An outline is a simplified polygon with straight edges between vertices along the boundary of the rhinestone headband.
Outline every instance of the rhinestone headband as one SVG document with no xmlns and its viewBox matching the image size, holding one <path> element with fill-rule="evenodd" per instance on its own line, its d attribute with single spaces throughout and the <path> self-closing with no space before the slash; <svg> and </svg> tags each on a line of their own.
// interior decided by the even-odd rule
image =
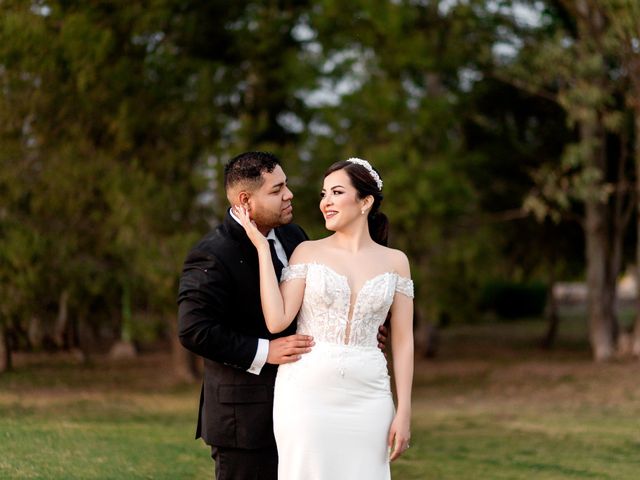
<svg viewBox="0 0 640 480">
<path fill-rule="evenodd" d="M 358 158 L 350 158 L 346 161 L 353 163 L 363 166 L 374 180 L 376 183 L 379 191 L 381 191 L 383 187 L 383 182 L 378 174 L 373 168 L 370 163 L 366 160 Z"/>
</svg>

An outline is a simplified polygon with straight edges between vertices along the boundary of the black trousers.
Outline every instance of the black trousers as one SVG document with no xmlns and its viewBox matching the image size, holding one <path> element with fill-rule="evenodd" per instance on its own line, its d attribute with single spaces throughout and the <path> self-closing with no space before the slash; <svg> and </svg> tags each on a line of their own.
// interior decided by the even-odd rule
<svg viewBox="0 0 640 480">
<path fill-rule="evenodd" d="M 220 447 L 211 446 L 211 455 L 216 464 L 215 469 L 215 480 L 277 480 L 278 453 L 275 446 L 262 449 L 244 449 Z"/>
</svg>

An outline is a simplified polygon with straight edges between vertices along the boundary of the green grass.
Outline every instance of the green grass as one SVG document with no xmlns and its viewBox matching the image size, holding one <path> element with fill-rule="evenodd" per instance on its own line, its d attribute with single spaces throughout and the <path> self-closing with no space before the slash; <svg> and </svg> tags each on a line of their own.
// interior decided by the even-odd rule
<svg viewBox="0 0 640 480">
<path fill-rule="evenodd" d="M 410 479 L 589 479 L 634 479 L 638 477 L 640 437 L 637 426 L 637 411 L 610 411 L 588 408 L 573 410 L 548 411 L 534 408 L 524 411 L 514 408 L 508 409 L 496 407 L 479 409 L 459 407 L 458 411 L 441 409 L 420 413 L 419 427 L 415 426 L 411 452 L 396 465 L 397 478 Z"/>
<path fill-rule="evenodd" d="M 432 361 L 418 360 L 416 365 L 412 448 L 392 466 L 394 480 L 431 479 L 636 479 L 640 470 L 640 386 L 637 361 L 618 361 L 603 365 L 591 363 L 582 320 L 576 317 L 563 320 L 557 348 L 549 353 L 537 349 L 536 342 L 544 330 L 544 323 L 532 321 L 453 327 L 443 332 L 439 357 Z M 0 377 L 0 478 L 85 479 L 197 479 L 212 477 L 212 465 L 207 447 L 192 438 L 200 386 L 177 384 L 168 372 L 166 355 L 145 355 L 133 364 L 96 361 L 90 365 L 81 365 L 68 358 L 19 358 L 17 371 Z"/>
<path fill-rule="evenodd" d="M 636 479 L 640 470 L 640 384 L 637 380 L 638 363 L 629 359 L 602 365 L 591 362 L 584 326 L 584 317 L 564 317 L 556 348 L 550 352 L 540 350 L 536 345 L 544 331 L 545 323 L 534 321 L 455 327 L 443 334 L 441 355 L 432 362 L 418 362 L 415 383 L 412 449 L 394 465 L 395 479 Z"/>
<path fill-rule="evenodd" d="M 210 478 L 213 470 L 207 447 L 193 439 L 199 392 L 199 386 L 182 386 L 173 384 L 162 364 L 167 357 L 144 358 L 139 366 L 114 363 L 102 365 L 82 366 L 66 360 L 45 364 L 30 365 L 0 378 L 0 478 L 31 479 L 183 479 Z"/>
</svg>

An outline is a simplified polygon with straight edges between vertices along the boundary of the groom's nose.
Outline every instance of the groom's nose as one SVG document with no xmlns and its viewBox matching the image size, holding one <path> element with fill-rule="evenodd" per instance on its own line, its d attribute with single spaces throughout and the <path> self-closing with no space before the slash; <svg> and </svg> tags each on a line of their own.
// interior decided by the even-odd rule
<svg viewBox="0 0 640 480">
<path fill-rule="evenodd" d="M 283 200 L 288 201 L 292 199 L 294 195 L 293 194 L 291 190 L 287 187 L 285 185 L 283 196 Z"/>
</svg>

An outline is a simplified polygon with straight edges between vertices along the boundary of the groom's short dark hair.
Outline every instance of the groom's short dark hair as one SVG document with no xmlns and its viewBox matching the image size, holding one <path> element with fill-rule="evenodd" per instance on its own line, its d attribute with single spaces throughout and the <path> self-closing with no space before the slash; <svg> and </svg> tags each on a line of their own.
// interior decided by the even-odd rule
<svg viewBox="0 0 640 480">
<path fill-rule="evenodd" d="M 239 155 L 230 160 L 225 166 L 224 173 L 224 185 L 226 190 L 234 186 L 238 183 L 244 181 L 256 182 L 258 185 L 262 185 L 262 173 L 266 172 L 271 173 L 281 163 L 274 154 L 267 152 L 261 152 L 246 152 Z"/>
</svg>

